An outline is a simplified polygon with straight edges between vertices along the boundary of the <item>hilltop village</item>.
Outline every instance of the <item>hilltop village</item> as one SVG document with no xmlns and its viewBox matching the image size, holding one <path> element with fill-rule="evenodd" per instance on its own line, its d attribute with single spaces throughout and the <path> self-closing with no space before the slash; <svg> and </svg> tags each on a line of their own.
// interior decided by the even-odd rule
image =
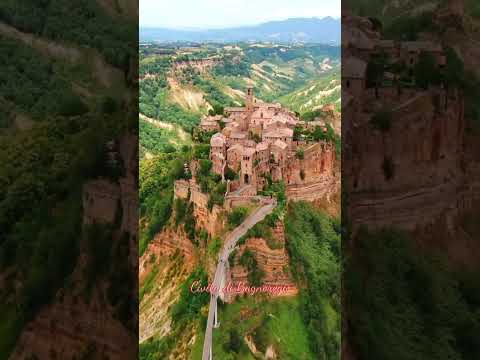
<svg viewBox="0 0 480 360">
<path fill-rule="evenodd" d="M 350 218 L 354 219 L 357 225 L 364 224 L 373 227 L 395 225 L 408 230 L 432 225 L 441 216 L 451 217 L 446 221 L 452 223 L 458 209 L 462 209 L 468 200 L 459 192 L 459 183 L 465 171 L 463 156 L 464 128 L 464 96 L 458 89 L 457 83 L 460 59 L 453 49 L 441 45 L 440 41 L 425 35 L 416 41 L 394 41 L 383 37 L 370 20 L 344 12 L 343 19 L 344 26 L 342 90 L 343 121 L 342 134 L 346 162 L 343 171 L 346 188 L 351 203 L 348 210 Z M 458 17 L 457 1 L 439 9 L 433 20 L 440 22 L 449 15 Z M 401 209 L 411 209 L 407 213 Z"/>
<path fill-rule="evenodd" d="M 210 143 L 210 158 L 213 164 L 213 171 L 224 178 L 224 172 L 227 167 L 239 173 L 239 180 L 230 184 L 229 192 L 243 187 L 245 193 L 253 195 L 265 186 L 267 174 L 275 182 L 284 181 L 287 187 L 291 187 L 307 184 L 312 184 L 331 177 L 333 173 L 335 158 L 335 150 L 334 145 L 326 141 L 318 142 L 310 142 L 299 139 L 294 140 L 294 129 L 301 124 L 294 113 L 290 112 L 279 104 L 263 103 L 255 100 L 253 94 L 253 88 L 247 89 L 246 107 L 225 108 L 226 116 L 210 116 L 202 120 L 200 127 L 206 131 L 219 130 L 212 137 Z"/>
<path fill-rule="evenodd" d="M 210 212 L 207 208 L 211 195 L 202 192 L 198 177 L 200 165 L 198 160 L 194 159 L 186 166 L 192 177 L 188 180 L 183 179 L 175 181 L 175 197 L 192 201 L 197 225 L 203 227 L 211 235 L 217 234 L 224 225 L 219 220 L 222 211 L 248 204 L 258 198 L 269 184 L 284 182 L 287 199 L 295 200 L 317 201 L 338 192 L 339 182 L 339 162 L 336 156 L 335 145 L 330 141 L 325 140 L 315 141 L 305 138 L 303 131 L 319 131 L 326 132 L 326 128 L 318 125 L 319 121 L 309 122 L 300 121 L 297 116 L 280 105 L 261 102 L 254 98 L 253 88 L 248 88 L 244 107 L 232 107 L 224 109 L 224 115 L 213 115 L 203 118 L 198 129 L 205 134 L 211 134 L 209 156 L 212 165 L 211 172 L 219 176 L 226 185 L 223 206 L 214 205 Z M 234 178 L 227 178 L 227 174 L 234 174 Z M 328 106 L 324 106 L 325 111 L 332 109 Z"/>
</svg>

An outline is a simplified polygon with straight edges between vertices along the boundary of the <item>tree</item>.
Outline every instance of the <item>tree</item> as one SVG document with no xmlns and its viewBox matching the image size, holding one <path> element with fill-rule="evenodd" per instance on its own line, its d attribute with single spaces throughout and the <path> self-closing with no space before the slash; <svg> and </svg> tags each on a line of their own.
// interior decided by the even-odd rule
<svg viewBox="0 0 480 360">
<path fill-rule="evenodd" d="M 304 158 L 304 149 L 297 149 L 296 154 L 296 158 L 300 160 L 303 160 Z"/>
<path fill-rule="evenodd" d="M 367 87 L 374 87 L 375 89 L 375 95 L 377 99 L 378 97 L 378 88 L 383 79 L 384 71 L 384 64 L 378 61 L 373 60 L 375 61 L 372 61 L 368 62 L 366 72 L 367 83 Z"/>
<path fill-rule="evenodd" d="M 414 68 L 414 75 L 416 84 L 420 87 L 427 90 L 429 86 L 432 85 L 438 84 L 440 79 L 440 74 L 437 68 L 437 65 L 434 57 L 431 53 L 422 52 L 419 57 L 418 61 Z"/>
<path fill-rule="evenodd" d="M 382 109 L 373 115 L 370 121 L 373 127 L 381 131 L 382 132 L 386 132 L 390 130 L 393 116 L 391 110 L 387 109 Z"/>
<path fill-rule="evenodd" d="M 455 50 L 448 46 L 445 51 L 446 59 L 446 65 L 444 71 L 443 78 L 447 93 L 449 92 L 450 88 L 459 87 L 463 87 L 465 83 L 465 73 L 464 64 L 462 60 L 458 55 Z M 446 100 L 445 107 L 449 106 L 448 105 L 448 97 L 447 95 Z"/>
<path fill-rule="evenodd" d="M 238 226 L 243 222 L 246 217 L 248 213 L 248 209 L 243 207 L 237 207 L 232 210 L 232 211 L 228 216 L 228 223 L 233 226 Z"/>
</svg>

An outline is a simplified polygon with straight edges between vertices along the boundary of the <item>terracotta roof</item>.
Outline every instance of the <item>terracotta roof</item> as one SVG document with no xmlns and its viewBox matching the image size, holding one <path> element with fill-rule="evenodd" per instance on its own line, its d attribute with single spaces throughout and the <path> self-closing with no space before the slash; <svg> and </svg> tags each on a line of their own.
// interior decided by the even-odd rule
<svg viewBox="0 0 480 360">
<path fill-rule="evenodd" d="M 232 146 L 227 149 L 227 153 L 228 152 L 238 151 L 243 153 L 243 146 L 240 144 L 236 144 Z"/>
<path fill-rule="evenodd" d="M 241 139 L 245 139 L 247 135 L 246 133 L 242 132 L 235 132 L 230 135 L 230 138 Z"/>
<path fill-rule="evenodd" d="M 246 111 L 246 108 L 244 107 L 226 107 L 224 110 L 227 112 L 242 112 Z"/>
<path fill-rule="evenodd" d="M 256 150 L 259 151 L 263 151 L 268 150 L 269 144 L 266 142 L 261 142 L 256 145 Z"/>
<path fill-rule="evenodd" d="M 256 151 L 255 148 L 247 147 L 245 147 L 243 153 L 244 156 L 250 156 L 254 155 Z"/>
<path fill-rule="evenodd" d="M 225 136 L 221 133 L 217 133 L 213 135 L 210 141 L 210 145 L 213 146 L 222 146 L 224 145 L 226 140 Z"/>
<path fill-rule="evenodd" d="M 277 129 L 270 131 L 266 132 L 264 135 L 265 137 L 269 138 L 282 137 L 280 138 L 287 137 L 293 137 L 293 130 L 289 128 L 279 128 L 281 129 Z"/>
<path fill-rule="evenodd" d="M 200 124 L 202 126 L 215 126 L 219 124 L 216 121 L 208 119 L 203 119 Z"/>
<path fill-rule="evenodd" d="M 277 140 L 272 144 L 275 146 L 283 150 L 284 150 L 289 146 L 286 143 L 278 139 L 279 140 Z"/>
</svg>

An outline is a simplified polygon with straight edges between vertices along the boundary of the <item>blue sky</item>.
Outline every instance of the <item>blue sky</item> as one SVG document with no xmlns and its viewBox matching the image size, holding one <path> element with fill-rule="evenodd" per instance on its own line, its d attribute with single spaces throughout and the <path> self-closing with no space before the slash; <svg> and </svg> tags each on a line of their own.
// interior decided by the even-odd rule
<svg viewBox="0 0 480 360">
<path fill-rule="evenodd" d="M 175 28 L 216 28 L 256 24 L 272 20 L 280 20 L 295 17 L 320 17 L 331 16 L 337 18 L 341 15 L 341 0 L 140 0 L 140 26 L 151 26 Z"/>
</svg>

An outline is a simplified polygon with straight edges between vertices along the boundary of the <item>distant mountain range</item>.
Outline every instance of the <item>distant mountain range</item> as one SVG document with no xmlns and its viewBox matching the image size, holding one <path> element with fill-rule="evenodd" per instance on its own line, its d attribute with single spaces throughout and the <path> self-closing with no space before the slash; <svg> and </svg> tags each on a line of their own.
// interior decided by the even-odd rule
<svg viewBox="0 0 480 360">
<path fill-rule="evenodd" d="M 290 43 L 297 42 L 339 44 L 341 39 L 341 20 L 330 17 L 323 18 L 294 18 L 281 21 L 274 21 L 252 26 L 247 26 L 222 29 L 200 30 L 179 30 L 164 28 L 140 27 L 140 41 L 145 42 L 149 41 L 162 42 L 214 42 L 225 43 L 254 41 Z"/>
</svg>

